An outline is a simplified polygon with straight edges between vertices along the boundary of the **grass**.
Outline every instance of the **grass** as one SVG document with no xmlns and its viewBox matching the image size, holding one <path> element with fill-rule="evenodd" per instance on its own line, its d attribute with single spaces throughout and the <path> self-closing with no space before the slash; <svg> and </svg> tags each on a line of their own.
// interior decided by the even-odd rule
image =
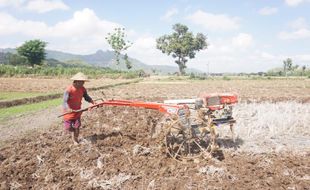
<svg viewBox="0 0 310 190">
<path fill-rule="evenodd" d="M 0 121 L 2 121 L 9 118 L 15 117 L 21 115 L 26 114 L 37 111 L 56 106 L 60 105 L 62 102 L 62 98 L 58 98 L 60 99 L 55 99 L 41 102 L 33 104 L 29 104 L 17 106 L 6 108 L 1 108 L 0 111 Z"/>
<path fill-rule="evenodd" d="M 39 93 L 23 92 L 1 92 L 0 95 L 0 101 L 6 101 L 19 99 L 26 98 L 34 97 L 45 94 L 47 93 Z"/>
</svg>

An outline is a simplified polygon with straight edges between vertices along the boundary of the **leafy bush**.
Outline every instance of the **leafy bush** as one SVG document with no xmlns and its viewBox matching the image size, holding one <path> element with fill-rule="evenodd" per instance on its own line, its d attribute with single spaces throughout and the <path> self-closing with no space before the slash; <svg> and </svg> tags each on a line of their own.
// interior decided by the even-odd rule
<svg viewBox="0 0 310 190">
<path fill-rule="evenodd" d="M 225 76 L 224 75 L 223 80 L 230 80 L 232 79 L 227 76 Z"/>
<path fill-rule="evenodd" d="M 208 79 L 207 75 L 200 75 L 193 73 L 191 73 L 189 77 L 190 79 L 195 80 L 207 80 Z"/>
</svg>

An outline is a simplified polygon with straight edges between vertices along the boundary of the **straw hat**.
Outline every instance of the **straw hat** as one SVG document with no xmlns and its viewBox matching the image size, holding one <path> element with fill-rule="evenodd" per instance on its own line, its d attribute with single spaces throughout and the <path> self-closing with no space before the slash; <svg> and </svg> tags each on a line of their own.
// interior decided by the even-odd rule
<svg viewBox="0 0 310 190">
<path fill-rule="evenodd" d="M 89 81 L 87 76 L 82 73 L 83 72 L 78 72 L 78 73 L 74 75 L 71 79 L 71 80 L 76 81 Z"/>
</svg>

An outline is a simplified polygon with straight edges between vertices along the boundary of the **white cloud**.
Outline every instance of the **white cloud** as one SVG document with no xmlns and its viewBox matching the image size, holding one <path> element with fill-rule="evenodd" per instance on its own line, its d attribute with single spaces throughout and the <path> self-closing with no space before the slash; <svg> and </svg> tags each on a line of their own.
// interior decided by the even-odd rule
<svg viewBox="0 0 310 190">
<path fill-rule="evenodd" d="M 55 39 L 59 38 L 64 39 L 65 43 L 60 43 L 61 45 L 57 48 L 64 51 L 68 51 L 69 50 L 76 53 L 91 53 L 99 49 L 108 49 L 109 47 L 105 39 L 105 38 L 109 32 L 113 31 L 113 29 L 119 27 L 123 27 L 119 24 L 104 20 L 97 17 L 93 10 L 87 8 L 80 11 L 74 12 L 73 18 L 62 22 L 57 23 L 54 27 L 50 27 L 50 31 L 49 36 Z"/>
<path fill-rule="evenodd" d="M 156 39 L 152 37 L 148 36 L 146 36 L 144 37 L 138 38 L 135 42 L 134 44 L 135 48 L 140 49 L 142 49 L 147 50 L 152 49 L 156 47 Z"/>
<path fill-rule="evenodd" d="M 17 7 L 21 6 L 26 0 L 0 0 L 0 7 L 11 7 L 9 6 Z"/>
<path fill-rule="evenodd" d="M 244 48 L 247 47 L 253 46 L 253 37 L 249 34 L 242 33 L 231 39 L 214 39 L 210 42 L 211 46 L 207 49 L 196 54 L 196 58 L 189 61 L 188 64 L 189 67 L 199 68 L 207 72 L 208 68 L 210 72 L 252 72 L 263 71 L 271 67 L 270 60 L 263 61 L 263 59 L 259 53 L 255 53 L 252 48 Z M 210 65 L 207 68 L 207 62 Z"/>
<path fill-rule="evenodd" d="M 115 27 L 120 27 L 122 25 L 98 18 L 92 10 L 88 9 L 84 9 L 80 11 L 76 11 L 71 19 L 64 21 L 58 23 L 52 26 L 48 26 L 46 23 L 42 22 L 27 20 L 19 20 L 12 16 L 6 13 L 0 13 L 0 34 L 1 38 L 5 37 L 16 36 L 24 37 L 24 39 L 35 38 L 39 38 L 45 41 L 49 42 L 48 46 L 56 49 L 54 50 L 59 50 L 66 51 L 70 50 L 70 52 L 75 53 L 89 53 L 97 50 L 98 49 L 107 49 L 108 47 L 105 37 L 106 37 L 108 32 L 111 32 Z"/>
<path fill-rule="evenodd" d="M 296 64 L 300 66 L 305 65 L 310 65 L 310 54 L 282 54 L 276 55 L 265 52 L 262 52 L 258 51 L 257 54 L 257 59 L 262 61 L 260 62 L 269 62 L 275 64 L 276 62 L 277 66 L 277 67 L 282 66 L 282 62 L 289 57 L 293 59 L 294 64 Z M 271 69 L 272 69 L 272 67 L 268 68 Z"/>
<path fill-rule="evenodd" d="M 43 13 L 55 10 L 68 10 L 69 8 L 67 5 L 62 2 L 62 0 L 32 0 L 28 2 L 25 8 L 28 10 L 33 11 L 40 13 Z"/>
<path fill-rule="evenodd" d="M 282 66 L 282 61 L 288 57 L 293 57 L 294 63 L 298 64 L 302 62 L 305 64 L 310 64 L 310 55 L 278 55 L 271 52 L 263 51 L 256 47 L 255 48 L 243 48 L 237 47 L 232 43 L 226 43 L 235 40 L 229 39 L 214 39 L 210 42 L 213 46 L 209 46 L 206 50 L 197 53 L 196 58 L 189 61 L 187 65 L 190 67 L 198 68 L 206 72 L 209 69 L 210 72 L 250 72 L 267 71 L 274 68 Z M 248 36 L 246 35 L 239 35 L 232 39 L 253 39 L 253 37 L 248 37 L 242 38 L 242 36 Z M 249 45 L 254 43 L 244 43 Z"/>
<path fill-rule="evenodd" d="M 76 11 L 71 19 L 64 21 L 58 23 L 53 26 L 49 26 L 42 22 L 26 20 L 19 20 L 6 13 L 0 13 L 1 20 L 0 21 L 0 35 L 6 35 L 16 33 L 27 35 L 34 37 L 62 37 L 71 38 L 84 37 L 100 35 L 106 35 L 110 31 L 117 27 L 120 27 L 121 25 L 98 18 L 95 13 L 91 10 L 86 8 L 80 11 Z"/>
<path fill-rule="evenodd" d="M 258 14 L 265 15 L 270 15 L 274 14 L 278 12 L 278 9 L 274 7 L 265 7 L 263 8 L 258 11 L 260 13 Z"/>
<path fill-rule="evenodd" d="M 301 61 L 305 61 L 309 63 L 310 61 L 310 54 L 299 54 L 301 55 L 296 55 L 296 58 Z"/>
<path fill-rule="evenodd" d="M 300 17 L 295 20 L 289 23 L 288 26 L 293 30 L 289 32 L 287 31 L 283 31 L 278 34 L 279 39 L 286 40 L 291 40 L 295 39 L 295 40 L 299 39 L 303 39 L 310 38 L 310 31 L 308 25 L 306 21 L 303 17 Z"/>
<path fill-rule="evenodd" d="M 289 6 L 294 6 L 292 7 L 297 6 L 303 2 L 305 1 L 303 0 L 285 0 L 285 3 Z"/>
<path fill-rule="evenodd" d="M 308 28 L 308 25 L 305 19 L 306 18 L 300 17 L 295 20 L 289 23 L 289 27 L 293 29 L 299 29 Z"/>
<path fill-rule="evenodd" d="M 121 25 L 109 21 L 103 20 L 97 17 L 93 10 L 85 8 L 81 11 L 76 11 L 74 14 L 72 19 L 57 23 L 56 25 L 50 28 L 52 30 L 50 35 L 58 37 L 71 37 L 69 36 L 79 37 L 84 38 L 82 37 L 97 36 L 104 36 L 115 28 L 117 27 L 121 27 Z"/>
<path fill-rule="evenodd" d="M 278 58 L 276 56 L 266 52 L 260 52 L 260 54 L 261 58 L 269 60 L 274 60 Z"/>
<path fill-rule="evenodd" d="M 174 8 L 173 8 L 169 10 L 165 13 L 165 15 L 160 18 L 161 20 L 166 21 L 171 21 L 173 16 L 177 15 L 178 13 L 178 9 Z"/>
<path fill-rule="evenodd" d="M 287 55 L 279 54 L 281 55 L 276 55 L 275 57 L 278 61 L 280 65 L 281 66 L 282 66 L 283 60 L 287 59 L 288 57 L 292 59 L 294 64 L 296 64 L 300 66 L 307 65 L 309 65 L 310 67 L 310 54 L 285 54 Z"/>
<path fill-rule="evenodd" d="M 61 0 L 0 0 L 0 7 L 12 7 L 21 9 L 25 9 L 29 11 L 35 11 L 33 12 L 43 13 L 55 10 L 67 10 L 70 8 Z"/>
<path fill-rule="evenodd" d="M 23 34 L 24 35 L 41 37 L 48 29 L 48 27 L 45 23 L 41 22 L 24 20 L 18 20 L 10 15 L 6 13 L 1 13 L 0 11 L 0 36 L 9 35 Z"/>
<path fill-rule="evenodd" d="M 240 19 L 236 17 L 232 17 L 224 14 L 215 14 L 209 13 L 199 10 L 188 16 L 186 18 L 192 22 L 193 23 L 201 26 L 209 30 L 231 30 L 238 29 L 239 27 L 239 21 Z"/>
<path fill-rule="evenodd" d="M 156 38 L 148 35 L 144 36 L 142 36 L 137 39 L 133 42 L 133 44 L 128 50 L 128 54 L 130 57 L 134 57 L 147 64 L 156 65 L 172 65 L 176 66 L 172 57 L 162 53 L 160 50 L 156 49 Z"/>
<path fill-rule="evenodd" d="M 252 44 L 253 46 L 253 39 L 252 35 L 244 33 L 240 33 L 240 34 L 232 39 L 232 44 L 237 47 L 243 48 L 247 48 L 251 46 Z"/>
<path fill-rule="evenodd" d="M 310 30 L 306 29 L 300 29 L 292 32 L 288 32 L 284 31 L 279 33 L 278 36 L 280 39 L 285 40 L 301 39 L 310 38 Z"/>
</svg>

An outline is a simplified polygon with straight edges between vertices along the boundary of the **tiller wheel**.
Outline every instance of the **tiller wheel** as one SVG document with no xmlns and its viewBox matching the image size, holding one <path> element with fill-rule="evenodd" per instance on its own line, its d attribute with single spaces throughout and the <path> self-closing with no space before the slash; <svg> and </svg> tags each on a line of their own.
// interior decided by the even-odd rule
<svg viewBox="0 0 310 190">
<path fill-rule="evenodd" d="M 185 114 L 183 115 L 179 115 L 179 117 L 168 117 L 165 122 L 163 127 L 165 132 L 164 143 L 166 147 L 166 153 L 174 159 L 178 161 L 186 161 L 193 160 L 199 157 L 207 158 L 211 156 L 213 151 L 217 148 L 215 140 L 216 135 L 215 133 L 215 129 L 212 123 L 201 122 L 198 124 L 190 120 L 194 119 L 189 116 L 193 114 Z"/>
</svg>

